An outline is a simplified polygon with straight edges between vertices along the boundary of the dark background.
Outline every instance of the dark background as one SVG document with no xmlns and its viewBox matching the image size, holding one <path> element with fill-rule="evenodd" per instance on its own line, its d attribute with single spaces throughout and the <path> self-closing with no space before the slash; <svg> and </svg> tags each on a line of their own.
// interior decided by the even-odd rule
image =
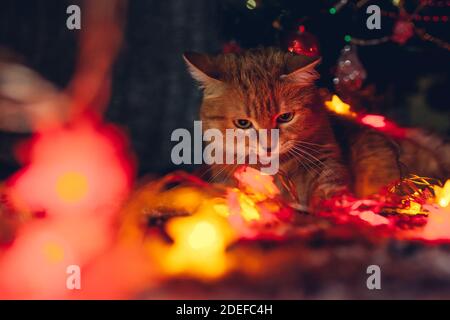
<svg viewBox="0 0 450 320">
<path fill-rule="evenodd" d="M 152 172 L 163 173 L 173 169 L 170 160 L 170 134 L 176 128 L 184 127 L 189 128 L 197 117 L 200 94 L 187 72 L 181 56 L 184 51 L 193 50 L 218 53 L 227 42 L 234 41 L 243 48 L 267 45 L 283 46 L 281 38 L 302 24 L 319 39 L 323 60 L 321 85 L 332 89 L 333 71 L 341 49 L 345 44 L 343 39 L 346 34 L 365 39 L 376 38 L 392 33 L 393 19 L 382 17 L 382 31 L 369 31 L 365 26 L 365 7 L 356 12 L 350 5 L 335 15 L 329 15 L 328 10 L 336 1 L 319 0 L 301 1 L 258 1 L 255 10 L 247 9 L 246 0 L 223 0 L 219 1 L 203 0 L 130 0 L 124 42 L 114 68 L 113 87 L 110 105 L 106 114 L 107 119 L 121 125 L 129 133 L 133 147 L 138 157 L 140 174 Z M 450 91 L 448 77 L 450 52 L 431 43 L 412 38 L 403 46 L 393 43 L 370 47 L 359 47 L 358 51 L 362 62 L 367 71 L 366 85 L 373 84 L 382 102 L 374 110 L 388 115 L 403 125 L 414 125 L 433 129 L 445 135 L 449 133 L 448 95 Z M 0 46 L 9 48 L 22 57 L 25 63 L 62 88 L 68 83 L 74 71 L 76 52 L 77 32 L 69 31 L 65 26 L 67 17 L 66 10 L 71 1 L 53 0 L 0 0 Z M 421 24 L 430 33 L 448 41 L 449 22 Z M 446 15 L 450 13 L 447 6 L 442 8 L 430 7 L 420 13 Z M 388 11 L 397 10 L 390 1 L 368 1 Z M 282 16 L 283 31 L 274 29 L 271 22 Z M 15 167 L 6 163 L 0 170 L 4 176 Z M 3 141 L 10 135 L 0 134 Z M 418 1 L 410 1 L 412 8 Z"/>
</svg>

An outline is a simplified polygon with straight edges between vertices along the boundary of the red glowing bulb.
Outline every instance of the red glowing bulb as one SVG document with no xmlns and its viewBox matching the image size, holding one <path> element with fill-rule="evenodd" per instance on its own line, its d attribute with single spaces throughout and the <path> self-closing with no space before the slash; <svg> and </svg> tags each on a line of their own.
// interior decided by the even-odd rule
<svg viewBox="0 0 450 320">
<path fill-rule="evenodd" d="M 22 209 L 33 211 L 45 211 L 50 215 L 91 213 L 100 209 L 113 212 L 113 207 L 117 207 L 127 194 L 131 186 L 132 181 L 132 166 L 122 141 L 115 130 L 109 126 L 99 125 L 88 119 L 84 119 L 70 128 L 61 128 L 37 135 L 31 144 L 28 165 L 14 176 L 10 181 L 11 196 L 15 205 Z"/>
<path fill-rule="evenodd" d="M 376 115 L 367 115 L 363 117 L 362 116 L 361 121 L 362 123 L 375 128 L 382 128 L 386 127 L 386 120 L 384 116 Z"/>
<path fill-rule="evenodd" d="M 56 190 L 58 195 L 60 199 L 68 203 L 75 203 L 81 201 L 87 194 L 89 189 L 88 184 L 87 178 L 84 174 L 76 172 L 72 172 L 68 171 L 61 174 L 58 178 L 56 186 Z"/>
<path fill-rule="evenodd" d="M 104 219 L 93 217 L 60 216 L 56 218 L 39 219 L 32 221 L 19 229 L 16 239 L 4 254 L 0 256 L 0 299 L 59 299 L 64 298 L 71 292 L 67 288 L 68 267 L 74 265 L 81 268 L 96 257 L 110 245 L 113 234 L 109 222 Z"/>
</svg>

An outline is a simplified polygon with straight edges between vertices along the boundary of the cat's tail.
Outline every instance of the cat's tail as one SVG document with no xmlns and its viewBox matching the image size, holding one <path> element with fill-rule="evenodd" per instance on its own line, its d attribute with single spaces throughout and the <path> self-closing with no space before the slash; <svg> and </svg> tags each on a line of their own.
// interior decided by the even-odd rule
<svg viewBox="0 0 450 320">
<path fill-rule="evenodd" d="M 439 179 L 445 182 L 445 180 L 450 178 L 450 141 L 434 133 L 428 132 L 422 129 L 408 129 L 406 132 L 406 139 L 400 140 L 400 162 L 406 167 L 406 171 L 417 175 Z"/>
</svg>

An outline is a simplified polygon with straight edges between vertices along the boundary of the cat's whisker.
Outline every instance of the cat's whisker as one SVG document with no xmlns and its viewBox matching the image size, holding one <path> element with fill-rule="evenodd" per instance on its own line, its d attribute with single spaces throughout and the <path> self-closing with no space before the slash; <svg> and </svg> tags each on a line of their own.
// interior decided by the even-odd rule
<svg viewBox="0 0 450 320">
<path fill-rule="evenodd" d="M 212 171 L 214 167 L 213 166 L 209 166 L 205 171 L 204 169 L 204 172 L 199 175 L 199 178 L 203 178 Z"/>
<path fill-rule="evenodd" d="M 303 156 L 301 156 L 301 158 L 300 162 L 304 167 L 306 166 L 308 174 L 309 173 L 311 173 L 316 176 L 320 176 L 321 172 L 316 167 L 312 166 L 309 160 Z"/>
<path fill-rule="evenodd" d="M 295 143 L 300 143 L 309 145 L 313 146 L 322 147 L 327 147 L 331 145 L 327 144 L 319 144 L 306 141 L 302 140 L 294 140 Z"/>
<path fill-rule="evenodd" d="M 296 150 L 301 153 L 305 155 L 305 156 L 305 160 L 309 161 L 312 165 L 313 164 L 321 170 L 322 170 L 322 175 L 324 175 L 326 177 L 333 173 L 329 168 L 327 168 L 324 162 L 311 154 L 305 150 L 298 148 L 293 148 Z M 310 159 L 311 158 L 317 161 L 318 163 L 315 162 Z M 307 156 L 311 157 L 309 158 L 306 157 Z M 320 164 L 321 166 L 318 165 Z"/>
<path fill-rule="evenodd" d="M 320 171 L 318 170 L 313 166 L 312 167 L 310 163 L 306 158 L 302 157 L 302 159 L 301 163 L 305 166 L 307 167 L 308 171 L 308 172 L 312 173 L 311 172 L 315 175 L 319 176 L 320 175 Z M 304 161 L 305 159 L 306 161 L 306 162 Z"/>
<path fill-rule="evenodd" d="M 306 150 L 297 146 L 292 148 L 293 149 L 305 154 L 306 156 L 310 157 L 311 162 L 315 164 L 321 168 L 319 165 L 324 165 L 323 161 L 316 157 Z M 314 160 L 316 161 L 311 161 Z"/>
<path fill-rule="evenodd" d="M 313 150 L 319 153 L 324 153 L 332 151 L 335 151 L 336 147 L 330 144 L 321 145 L 309 144 L 308 142 L 298 141 L 294 141 L 294 145 L 307 148 L 311 150 Z"/>
<path fill-rule="evenodd" d="M 293 146 L 303 148 L 305 149 L 312 152 L 315 152 L 318 156 L 322 154 L 323 153 L 320 149 L 318 150 L 313 148 L 313 147 L 302 145 L 295 145 Z"/>
<path fill-rule="evenodd" d="M 327 156 L 327 155 L 335 153 L 335 147 L 331 145 L 326 145 L 323 147 L 316 147 L 307 145 L 303 145 L 301 142 L 297 142 L 293 145 L 296 147 L 310 151 L 318 157 L 323 156 Z"/>
<path fill-rule="evenodd" d="M 322 168 L 317 166 L 317 164 L 316 164 L 309 159 L 302 153 L 295 149 L 293 149 L 289 150 L 298 156 L 301 157 L 300 162 L 305 165 L 308 166 L 309 169 L 314 171 L 315 174 L 320 175 L 321 170 Z M 314 167 L 309 164 L 315 164 L 317 168 Z M 303 160 L 307 161 L 306 163 L 302 161 Z"/>
<path fill-rule="evenodd" d="M 212 182 L 219 178 L 221 174 L 225 172 L 225 170 L 227 167 L 226 165 L 222 165 L 224 166 L 218 170 L 219 171 L 215 173 L 208 181 L 208 182 Z"/>
<path fill-rule="evenodd" d="M 226 181 L 231 178 L 231 175 L 233 175 L 235 171 L 238 166 L 238 164 L 234 164 L 232 169 L 228 172 L 224 180 Z"/>
<path fill-rule="evenodd" d="M 292 150 L 288 150 L 288 154 L 290 154 L 294 160 L 298 163 L 302 165 L 306 172 L 308 173 L 312 170 L 310 168 L 305 165 L 301 159 L 298 159 L 296 155 Z"/>
<path fill-rule="evenodd" d="M 319 167 L 323 170 L 322 173 L 325 177 L 327 177 L 334 172 L 328 168 L 327 168 L 325 163 L 321 160 L 308 153 L 306 150 L 301 150 L 297 149 L 297 150 L 302 152 L 305 153 L 305 156 L 308 156 L 313 158 L 320 163 L 321 167 Z M 308 160 L 313 164 L 317 164 L 316 165 L 318 168 L 319 166 L 315 161 L 314 163 L 311 159 L 305 158 Z"/>
<path fill-rule="evenodd" d="M 298 159 L 295 155 L 296 153 L 298 156 L 300 154 L 295 152 L 294 150 L 289 150 L 288 153 L 292 155 L 295 161 L 303 166 L 304 169 L 305 167 L 306 172 L 309 172 L 314 171 L 315 174 L 320 175 L 324 173 L 325 173 L 325 177 L 326 177 L 333 172 L 330 171 L 332 170 L 326 169 L 324 171 L 320 172 L 309 164 L 307 163 L 312 163 L 310 159 L 306 158 L 304 155 L 300 155 L 302 157 L 302 159 Z M 304 160 L 308 161 L 306 163 L 300 160 Z"/>
</svg>

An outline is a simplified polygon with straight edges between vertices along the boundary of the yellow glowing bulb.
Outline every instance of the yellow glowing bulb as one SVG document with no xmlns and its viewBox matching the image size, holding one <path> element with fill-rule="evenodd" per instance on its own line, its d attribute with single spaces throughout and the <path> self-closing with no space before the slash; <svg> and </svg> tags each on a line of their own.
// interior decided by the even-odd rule
<svg viewBox="0 0 450 320">
<path fill-rule="evenodd" d="M 60 245 L 53 243 L 46 243 L 43 249 L 46 257 L 49 261 L 54 262 L 59 262 L 63 260 L 64 258 L 64 251 Z"/>
<path fill-rule="evenodd" d="M 443 187 L 435 186 L 434 187 L 435 196 L 436 202 L 437 203 L 442 207 L 446 207 L 449 205 L 450 201 L 450 180 L 447 180 L 447 181 Z"/>
<path fill-rule="evenodd" d="M 355 113 L 351 111 L 351 109 L 350 105 L 343 102 L 337 95 L 333 95 L 332 100 L 330 101 L 326 101 L 325 104 L 328 109 L 338 114 L 346 116 L 355 117 L 356 115 Z"/>
<path fill-rule="evenodd" d="M 226 249 L 229 244 L 233 242 L 236 236 L 233 230 L 225 218 L 213 212 L 212 207 L 208 210 L 204 209 L 202 213 L 187 217 L 174 218 L 168 222 L 167 229 L 168 233 L 174 241 L 173 245 L 165 249 L 162 255 L 161 262 L 167 273 L 178 274 L 182 273 L 205 278 L 214 278 L 220 276 L 225 273 L 229 266 L 226 257 Z"/>
<path fill-rule="evenodd" d="M 422 208 L 421 204 L 420 204 L 416 202 L 411 202 L 410 204 L 409 213 L 412 214 L 419 214 L 421 212 L 421 208 Z"/>
<path fill-rule="evenodd" d="M 85 176 L 79 173 L 75 172 L 69 172 L 64 174 L 59 178 L 57 182 L 56 189 L 58 196 L 63 200 L 67 202 L 78 202 L 86 196 L 88 189 L 88 184 L 87 180 Z"/>
<path fill-rule="evenodd" d="M 224 217 L 229 217 L 230 214 L 228 206 L 225 204 L 213 204 L 212 207 L 215 212 Z"/>
<path fill-rule="evenodd" d="M 218 236 L 216 230 L 214 226 L 207 222 L 198 222 L 193 229 L 191 233 L 188 238 L 188 242 L 191 248 L 198 250 L 205 249 L 210 249 L 215 248 L 218 241 Z"/>
<path fill-rule="evenodd" d="M 249 197 L 242 193 L 241 193 L 239 197 L 239 202 L 241 210 L 241 214 L 245 221 L 259 220 L 261 218 L 260 214 L 255 206 L 255 204 Z"/>
</svg>

